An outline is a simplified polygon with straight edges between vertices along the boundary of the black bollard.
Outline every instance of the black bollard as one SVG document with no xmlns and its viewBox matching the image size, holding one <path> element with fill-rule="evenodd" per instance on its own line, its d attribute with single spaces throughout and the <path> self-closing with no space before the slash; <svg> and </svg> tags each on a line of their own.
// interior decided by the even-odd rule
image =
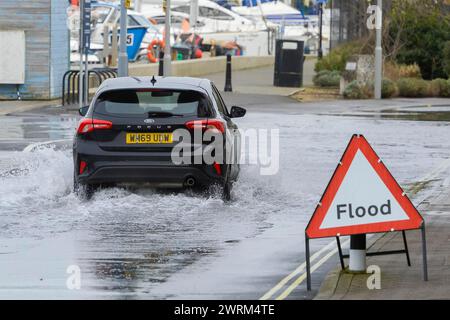
<svg viewBox="0 0 450 320">
<path fill-rule="evenodd" d="M 231 55 L 229 54 L 227 54 L 226 71 L 226 75 L 224 91 L 227 92 L 232 92 L 232 78 L 231 59 Z"/>
<path fill-rule="evenodd" d="M 163 76 L 164 64 L 164 54 L 163 50 L 160 50 L 159 55 L 159 65 L 158 74 L 159 76 Z"/>
</svg>

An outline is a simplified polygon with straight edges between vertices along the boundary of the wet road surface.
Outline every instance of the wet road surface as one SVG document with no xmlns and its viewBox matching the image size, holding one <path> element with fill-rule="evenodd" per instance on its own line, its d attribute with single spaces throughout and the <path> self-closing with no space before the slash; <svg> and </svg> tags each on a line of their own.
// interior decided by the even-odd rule
<svg viewBox="0 0 450 320">
<path fill-rule="evenodd" d="M 304 229 L 352 133 L 363 133 L 401 184 L 406 188 L 419 184 L 426 187 L 413 196 L 417 202 L 433 189 L 433 184 L 450 171 L 450 146 L 449 107 L 402 108 L 398 110 L 356 110 L 336 108 L 329 112 L 291 112 L 291 101 L 281 100 L 279 111 L 260 112 L 251 106 L 246 117 L 236 121 L 241 128 L 278 129 L 280 138 L 279 170 L 276 175 L 260 176 L 260 165 L 243 165 L 239 182 L 234 186 L 232 203 L 225 203 L 218 197 L 181 192 L 146 189 L 127 190 L 117 188 L 101 190 L 89 201 L 79 200 L 72 192 L 71 140 L 78 117 L 74 111 L 52 108 L 0 117 L 0 298 L 116 298 L 259 299 L 304 261 Z M 69 290 L 66 285 L 68 266 L 78 266 L 81 272 L 81 290 Z M 335 255 L 318 268 L 313 277 L 313 288 L 317 290 L 326 272 L 338 261 Z M 303 283 L 289 292 L 288 299 L 311 298 L 315 292 L 307 293 Z M 317 251 L 331 240 L 313 241 L 312 252 Z M 286 289 L 296 276 L 268 297 L 275 298 Z"/>
</svg>

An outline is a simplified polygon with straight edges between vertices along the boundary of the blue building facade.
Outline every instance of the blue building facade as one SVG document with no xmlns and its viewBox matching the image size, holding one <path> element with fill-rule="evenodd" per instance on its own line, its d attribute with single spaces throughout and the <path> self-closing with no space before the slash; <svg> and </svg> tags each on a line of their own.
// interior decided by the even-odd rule
<svg viewBox="0 0 450 320">
<path fill-rule="evenodd" d="M 67 13 L 68 1 L 64 0 L 0 0 L 0 31 L 19 30 L 25 32 L 25 83 L 20 85 L 0 83 L 0 99 L 17 99 L 19 93 L 22 99 L 53 99 L 61 96 L 63 74 L 68 70 L 70 63 L 69 31 L 67 25 Z M 8 57 L 2 56 L 0 47 L 0 59 L 8 59 Z"/>
</svg>

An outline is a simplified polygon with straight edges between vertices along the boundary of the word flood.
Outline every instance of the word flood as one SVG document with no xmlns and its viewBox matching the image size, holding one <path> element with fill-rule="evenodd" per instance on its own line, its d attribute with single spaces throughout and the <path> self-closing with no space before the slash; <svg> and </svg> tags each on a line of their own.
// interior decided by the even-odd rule
<svg viewBox="0 0 450 320">
<path fill-rule="evenodd" d="M 371 216 L 375 216 L 380 213 L 383 215 L 387 215 L 391 214 L 391 201 L 387 199 L 387 202 L 379 206 L 375 205 L 371 205 L 367 207 L 361 206 L 354 208 L 351 203 L 345 204 L 337 204 L 337 216 L 338 220 L 342 218 L 344 214 L 349 216 L 348 217 L 352 219 L 355 218 L 362 218 L 367 215 Z"/>
</svg>

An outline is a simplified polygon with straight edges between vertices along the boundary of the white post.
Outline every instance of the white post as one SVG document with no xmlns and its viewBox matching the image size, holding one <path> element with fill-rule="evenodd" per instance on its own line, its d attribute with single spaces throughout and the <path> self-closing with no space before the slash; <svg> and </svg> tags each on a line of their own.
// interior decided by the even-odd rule
<svg viewBox="0 0 450 320">
<path fill-rule="evenodd" d="M 349 271 L 356 272 L 362 272 L 366 271 L 366 234 L 359 234 L 357 235 L 350 235 L 350 243 L 349 266 Z"/>
<path fill-rule="evenodd" d="M 164 69 L 163 70 L 164 76 L 170 76 L 171 74 L 171 46 L 170 41 L 171 37 L 170 33 L 171 27 L 170 28 L 171 21 L 170 17 L 171 13 L 171 9 L 170 8 L 171 2 L 170 0 L 166 0 L 165 25 L 165 38 L 164 59 L 164 66 L 163 64 Z"/>
<path fill-rule="evenodd" d="M 128 66 L 127 43 L 127 9 L 125 5 L 125 0 L 121 0 L 120 17 L 120 43 L 119 47 L 118 70 L 118 77 L 128 77 Z"/>
<path fill-rule="evenodd" d="M 382 0 L 377 0 L 376 24 L 376 37 L 375 60 L 375 80 L 374 91 L 375 89 L 374 95 L 375 99 L 382 99 L 382 71 L 383 67 L 382 54 L 383 54 L 382 49 Z"/>
</svg>

